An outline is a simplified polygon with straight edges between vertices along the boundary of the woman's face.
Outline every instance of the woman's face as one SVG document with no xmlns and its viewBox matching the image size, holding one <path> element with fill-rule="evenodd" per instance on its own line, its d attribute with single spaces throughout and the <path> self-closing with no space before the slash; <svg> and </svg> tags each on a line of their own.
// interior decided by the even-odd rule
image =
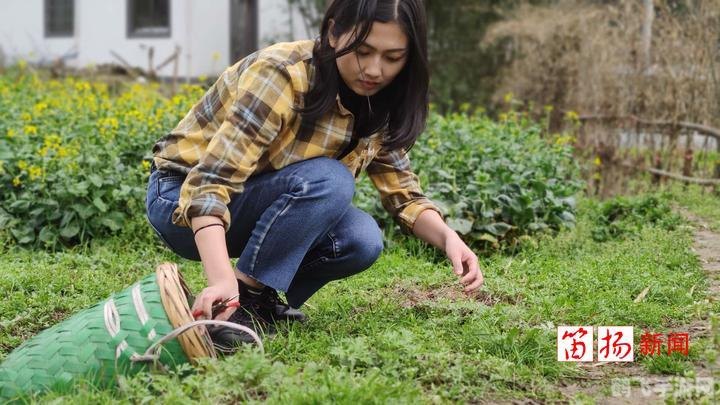
<svg viewBox="0 0 720 405">
<path fill-rule="evenodd" d="M 356 93 L 360 95 L 372 96 L 391 83 L 394 78 L 398 75 L 406 63 L 408 52 L 408 39 L 397 22 L 382 23 L 374 22 L 367 38 L 356 50 L 336 59 L 339 72 L 346 85 Z M 329 37 L 330 45 L 337 50 L 342 49 L 352 41 L 352 30 L 336 39 L 331 33 Z"/>
</svg>

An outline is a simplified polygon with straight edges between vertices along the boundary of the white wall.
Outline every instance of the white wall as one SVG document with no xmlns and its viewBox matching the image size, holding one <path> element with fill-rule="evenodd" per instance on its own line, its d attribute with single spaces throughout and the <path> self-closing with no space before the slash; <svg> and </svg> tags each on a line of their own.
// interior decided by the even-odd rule
<svg viewBox="0 0 720 405">
<path fill-rule="evenodd" d="M 10 62 L 21 58 L 36 63 L 48 63 L 62 56 L 77 53 L 75 57 L 65 61 L 68 66 L 84 67 L 90 64 L 119 63 L 111 54 L 111 49 L 132 65 L 148 69 L 148 47 L 154 47 L 154 64 L 158 65 L 174 52 L 176 44 L 182 48 L 178 74 L 182 76 L 217 75 L 234 62 L 229 59 L 230 39 L 230 0 L 171 0 L 171 36 L 167 38 L 127 38 L 127 0 L 75 0 L 75 36 L 71 38 L 44 38 L 43 0 L 0 0 L 0 46 Z M 275 42 L 317 37 L 317 32 L 308 33 L 298 11 L 294 9 L 291 16 L 287 0 L 259 0 L 259 15 L 258 30 L 259 46 L 263 47 Z M 173 76 L 173 62 L 157 72 L 160 76 Z"/>
<path fill-rule="evenodd" d="M 167 38 L 127 38 L 127 13 L 125 0 L 75 0 L 75 36 L 71 38 L 44 38 L 43 0 L 0 0 L 0 46 L 11 62 L 20 58 L 37 63 L 49 62 L 74 50 L 78 52 L 77 57 L 66 61 L 69 66 L 83 67 L 89 64 L 118 63 L 109 51 L 116 52 L 132 65 L 148 69 L 148 47 L 154 47 L 154 64 L 158 64 L 174 52 L 176 44 L 181 47 L 179 74 L 183 76 L 216 75 L 229 66 L 230 32 L 230 13 L 229 0 L 171 0 L 171 36 Z M 266 33 L 276 29 L 287 29 L 286 25 L 274 23 L 280 17 L 271 15 L 269 24 L 261 24 Z M 163 76 L 172 76 L 172 62 L 157 73 Z M 263 3 L 286 3 L 286 0 L 261 0 L 260 14 L 264 13 Z"/>
<path fill-rule="evenodd" d="M 64 54 L 77 44 L 74 38 L 44 38 L 43 0 L 0 0 L 0 47 L 10 61 L 20 58 L 24 58 L 35 62 L 48 61 Z"/>
<path fill-rule="evenodd" d="M 203 74 L 213 74 L 221 72 L 227 66 L 229 45 L 229 2 L 225 0 L 205 0 L 201 1 L 183 0 L 171 0 L 171 36 L 167 38 L 127 38 L 127 6 L 124 0 L 76 0 L 76 35 L 78 39 L 80 55 L 76 65 L 83 66 L 89 63 L 99 63 L 116 61 L 111 54 L 111 50 L 120 55 L 131 64 L 147 69 L 148 65 L 148 47 L 154 47 L 154 64 L 157 65 L 173 53 L 176 45 L 181 47 L 179 75 L 196 76 Z M 157 73 L 163 76 L 172 76 L 173 64 L 171 63 Z M 219 60 L 213 60 L 213 54 L 220 54 Z"/>
</svg>

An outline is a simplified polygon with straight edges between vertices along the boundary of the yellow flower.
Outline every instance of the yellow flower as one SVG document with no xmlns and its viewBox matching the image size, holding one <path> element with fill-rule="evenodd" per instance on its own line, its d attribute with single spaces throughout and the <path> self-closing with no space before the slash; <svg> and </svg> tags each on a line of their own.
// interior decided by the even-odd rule
<svg viewBox="0 0 720 405">
<path fill-rule="evenodd" d="M 86 92 L 90 90 L 91 90 L 91 85 L 87 82 L 82 81 L 75 84 L 75 87 L 76 91 L 81 92 Z"/>
<path fill-rule="evenodd" d="M 79 167 L 77 163 L 75 162 L 71 162 L 65 166 L 66 170 L 67 170 L 74 173 L 75 172 L 76 172 Z"/>
<path fill-rule="evenodd" d="M 36 103 L 33 108 L 33 112 L 37 117 L 37 115 L 41 115 L 48 107 L 47 103 L 41 102 L 37 103 Z"/>
<path fill-rule="evenodd" d="M 57 151 L 57 155 L 60 159 L 61 158 L 68 156 L 68 152 L 67 148 L 60 146 Z"/>
<path fill-rule="evenodd" d="M 565 135 L 563 136 L 558 136 L 555 141 L 556 146 L 557 145 L 564 145 L 572 143 L 576 140 L 575 139 L 574 137 L 570 135 Z"/>
<path fill-rule="evenodd" d="M 571 111 L 567 111 L 565 115 L 565 118 L 570 121 L 574 121 L 574 122 L 579 120 L 579 116 L 577 112 L 570 110 Z"/>
<path fill-rule="evenodd" d="M 14 129 L 11 128 L 7 130 L 6 135 L 9 138 L 13 138 L 15 136 L 16 132 Z"/>
<path fill-rule="evenodd" d="M 105 124 L 109 126 L 114 129 L 117 129 L 119 126 L 119 121 L 114 117 L 110 117 L 106 119 Z"/>
<path fill-rule="evenodd" d="M 21 119 L 24 121 L 31 121 L 32 119 L 32 118 L 31 114 L 25 112 L 21 114 Z"/>
<path fill-rule="evenodd" d="M 27 134 L 37 134 L 37 127 L 32 125 L 26 125 L 24 128 L 24 132 Z"/>
<path fill-rule="evenodd" d="M 26 170 L 28 166 L 28 164 L 25 160 L 21 160 L 17 162 L 17 167 L 21 170 Z"/>
<path fill-rule="evenodd" d="M 603 163 L 602 162 L 599 156 L 596 156 L 593 162 L 595 166 L 599 166 Z"/>
<path fill-rule="evenodd" d="M 217 61 L 221 58 L 221 53 L 218 51 L 216 51 L 212 53 L 212 60 L 216 62 Z"/>
<path fill-rule="evenodd" d="M 103 94 L 103 96 L 107 97 L 107 95 L 109 87 L 107 83 L 97 82 L 96 81 L 93 85 L 96 91 L 97 91 Z"/>
<path fill-rule="evenodd" d="M 503 98 L 504 102 L 508 104 L 511 103 L 514 97 L 514 94 L 511 92 L 509 92 L 505 94 Z"/>
<path fill-rule="evenodd" d="M 43 169 L 37 166 L 31 166 L 29 169 L 29 175 L 31 180 L 34 180 L 42 176 L 43 172 Z"/>
<path fill-rule="evenodd" d="M 499 114 L 499 117 L 500 121 L 507 121 L 508 117 L 508 114 L 504 113 L 500 113 L 502 114 Z"/>
<path fill-rule="evenodd" d="M 551 113 L 554 109 L 555 108 L 551 105 L 545 105 L 544 107 L 544 111 L 547 113 Z"/>
<path fill-rule="evenodd" d="M 201 83 L 205 82 L 207 80 L 207 76 L 205 75 L 199 75 L 197 79 Z"/>
<path fill-rule="evenodd" d="M 4 174 L 5 172 L 4 168 L 3 164 L 4 166 L 4 161 L 0 160 L 0 174 Z"/>
<path fill-rule="evenodd" d="M 61 138 L 56 134 L 50 134 L 52 135 L 45 136 L 44 139 L 44 145 L 49 148 L 58 148 L 61 142 Z"/>
<path fill-rule="evenodd" d="M 17 187 L 22 184 L 21 180 L 20 180 L 19 176 L 17 176 L 13 178 L 13 184 L 16 188 Z"/>
<path fill-rule="evenodd" d="M 18 67 L 21 69 L 19 70 L 24 70 L 27 66 L 27 61 L 23 59 L 22 59 L 18 61 Z"/>
<path fill-rule="evenodd" d="M 45 146 L 38 150 L 38 155 L 42 157 L 45 157 L 47 154 L 49 150 L 50 149 L 46 146 Z"/>
<path fill-rule="evenodd" d="M 143 162 L 142 160 L 142 166 L 144 170 L 148 170 L 149 169 L 151 165 L 150 162 L 144 160 Z"/>
</svg>

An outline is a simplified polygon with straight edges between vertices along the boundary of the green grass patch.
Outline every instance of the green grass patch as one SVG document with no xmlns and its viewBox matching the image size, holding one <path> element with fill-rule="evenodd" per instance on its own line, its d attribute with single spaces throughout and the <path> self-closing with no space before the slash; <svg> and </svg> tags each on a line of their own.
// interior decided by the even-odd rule
<svg viewBox="0 0 720 405">
<path fill-rule="evenodd" d="M 677 184 L 671 184 L 666 189 L 669 193 L 669 195 L 675 202 L 699 216 L 704 220 L 713 231 L 720 232 L 720 195 L 714 193 L 710 188 L 693 185 L 684 186 Z"/>
<path fill-rule="evenodd" d="M 680 328 L 710 311 L 706 298 L 707 282 L 692 250 L 689 228 L 681 226 L 670 229 L 649 225 L 638 230 L 633 237 L 599 242 L 591 237 L 599 211 L 598 204 L 586 200 L 580 204 L 577 227 L 539 240 L 537 247 L 527 246 L 513 256 L 497 254 L 481 259 L 486 283 L 479 295 L 467 298 L 442 253 L 415 239 L 393 240 L 371 269 L 348 279 L 332 283 L 312 297 L 303 309 L 309 316 L 308 324 L 285 327 L 276 337 L 265 341 L 265 356 L 249 349 L 230 357 L 168 374 L 143 374 L 123 380 L 118 392 L 80 388 L 70 395 L 51 393 L 36 401 L 60 400 L 99 403 L 152 401 L 161 396 L 165 401 L 182 403 L 203 402 L 264 401 L 272 402 L 423 403 L 531 398 L 543 401 L 563 400 L 557 384 L 584 373 L 577 365 L 556 362 L 556 327 L 562 325 L 634 325 L 637 345 L 642 328 L 661 333 Z M 0 260 L 0 291 L 6 298 L 0 302 L 0 358 L 39 331 L 129 285 L 153 271 L 156 264 L 166 260 L 176 261 L 195 292 L 204 285 L 200 264 L 178 258 L 158 244 L 128 245 L 125 239 L 116 239 L 60 253 L 6 250 Z M 698 356 L 646 359 L 649 372 L 680 374 L 691 368 Z M 640 302 L 633 301 L 646 287 L 650 289 Z"/>
</svg>

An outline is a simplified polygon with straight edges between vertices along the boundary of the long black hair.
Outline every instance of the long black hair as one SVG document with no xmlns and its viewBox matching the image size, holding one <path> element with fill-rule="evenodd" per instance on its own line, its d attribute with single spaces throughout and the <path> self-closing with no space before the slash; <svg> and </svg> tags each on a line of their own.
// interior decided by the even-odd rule
<svg viewBox="0 0 720 405">
<path fill-rule="evenodd" d="M 405 65 L 391 84 L 370 98 L 368 102 L 374 99 L 369 115 L 365 114 L 356 117 L 355 125 L 362 129 L 360 136 L 365 136 L 387 125 L 388 131 L 383 141 L 383 146 L 391 150 L 402 148 L 409 151 L 425 127 L 428 111 L 429 70 L 427 56 L 427 24 L 423 0 L 333 0 L 326 10 L 318 39 L 313 50 L 314 79 L 305 97 L 303 108 L 299 108 L 304 129 L 312 129 L 313 123 L 333 108 L 338 94 L 347 89 L 337 69 L 336 58 L 354 51 L 366 40 L 374 22 L 397 22 L 408 38 L 408 53 Z M 329 33 L 337 38 L 351 31 L 353 40 L 344 49 L 336 50 L 330 46 Z M 370 123 L 364 120 L 370 116 L 374 118 Z M 332 19 L 334 23 L 330 33 Z"/>
</svg>

